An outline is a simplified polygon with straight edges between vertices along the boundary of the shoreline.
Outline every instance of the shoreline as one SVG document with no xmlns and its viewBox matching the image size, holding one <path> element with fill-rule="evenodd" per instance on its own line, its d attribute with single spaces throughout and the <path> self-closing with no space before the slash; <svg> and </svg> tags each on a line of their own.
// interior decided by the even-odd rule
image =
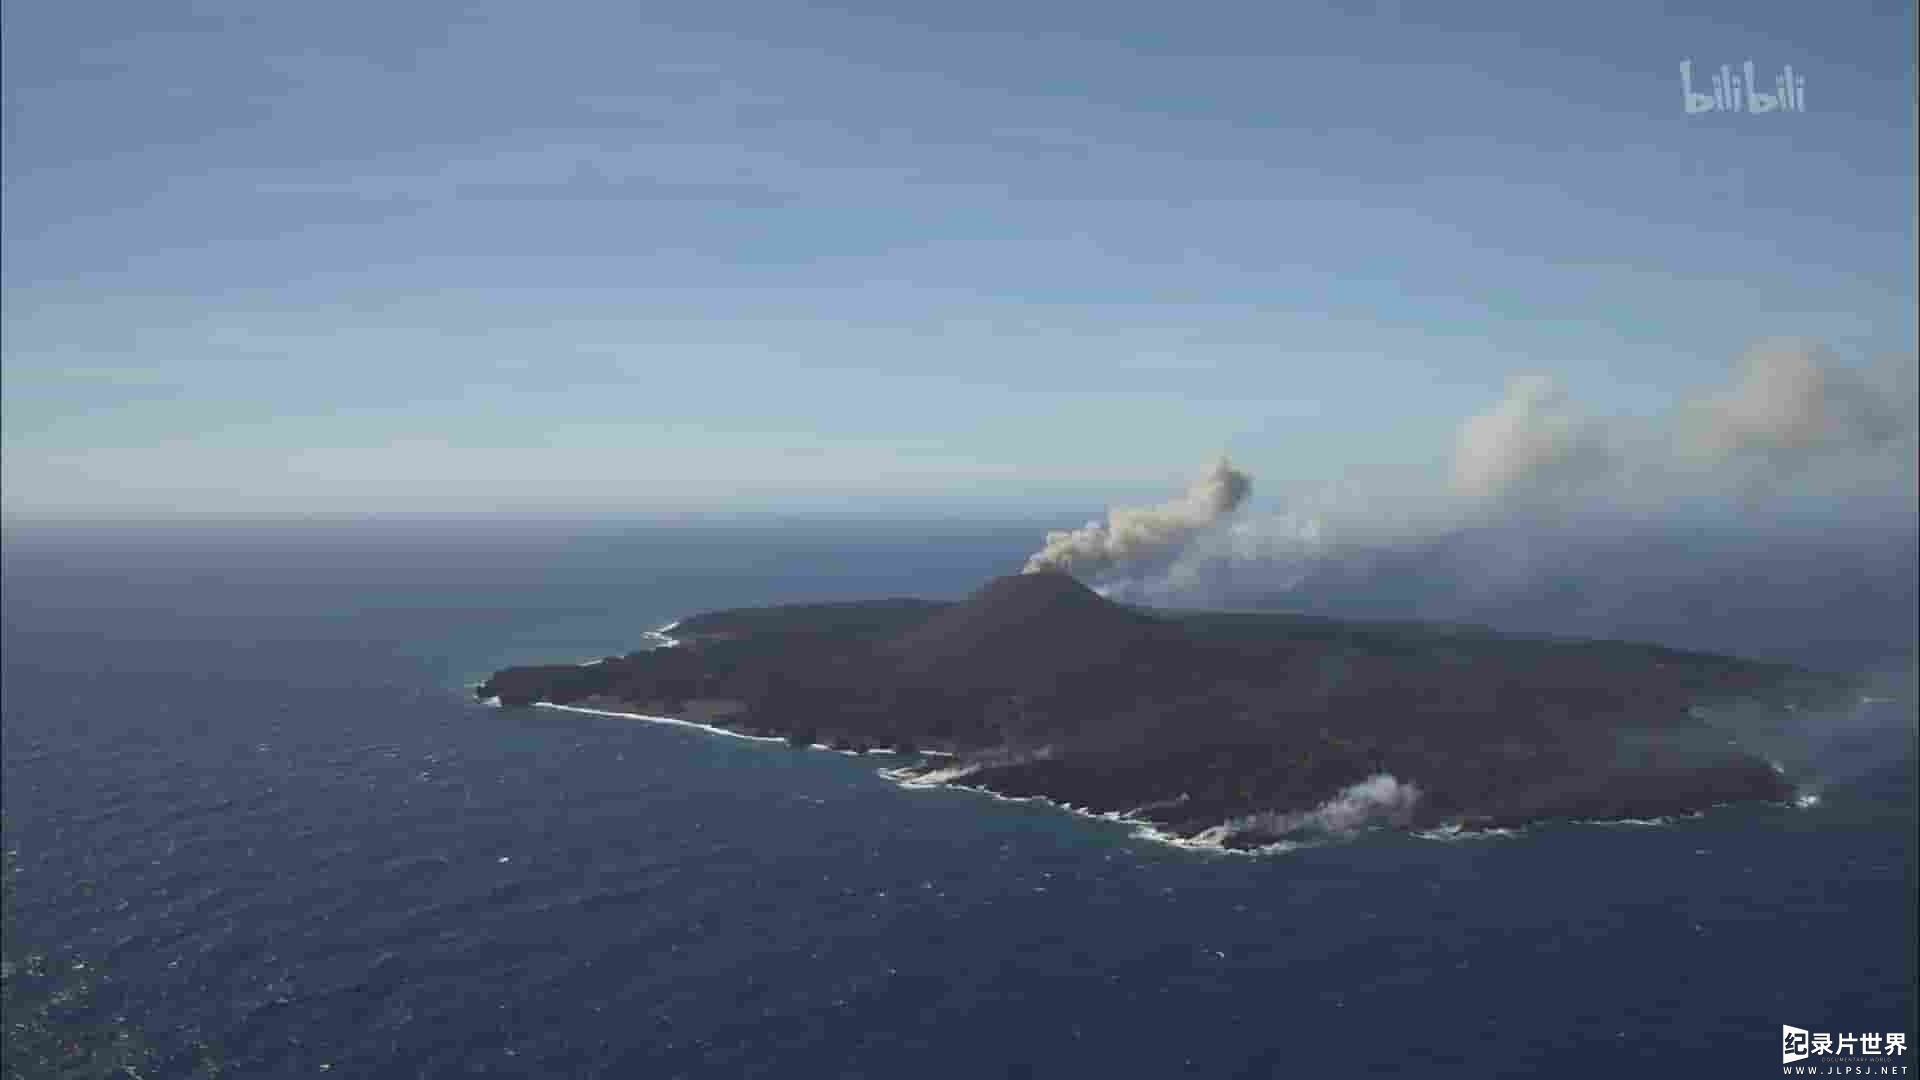
<svg viewBox="0 0 1920 1080">
<path fill-rule="evenodd" d="M 719 725 L 673 717 L 620 709 L 536 702 L 535 706 L 595 715 L 625 718 L 694 728 L 714 734 L 751 741 L 788 743 L 787 738 L 780 736 L 761 736 L 741 732 Z M 854 756 L 874 754 L 905 756 L 957 757 L 957 753 L 935 750 L 902 751 L 896 748 L 871 748 L 863 751 L 847 750 L 816 743 L 805 748 Z M 676 619 L 656 629 L 644 631 L 642 636 L 654 642 L 654 648 L 680 647 L 683 643 L 669 633 L 680 626 L 684 620 Z M 594 666 L 606 662 L 606 657 L 581 662 L 580 666 Z M 487 699 L 485 703 L 498 707 L 498 697 Z"/>
<path fill-rule="evenodd" d="M 1450 840 L 1522 836 L 1524 829 L 1506 828 L 1464 829 L 1454 824 L 1420 832 L 1375 826 L 1347 833 L 1329 833 L 1313 840 L 1279 839 L 1260 845 L 1237 847 L 1169 832 L 1151 820 L 1134 816 L 1134 811 L 1095 811 L 1040 795 L 1009 796 L 985 787 L 926 778 L 908 766 L 875 769 L 875 774 L 902 790 L 956 790 L 1010 804 L 1038 804 L 1080 819 L 1130 827 L 1130 837 L 1185 851 L 1234 856 L 1278 855 L 1349 840 L 1370 832 L 1402 832 L 1421 839 Z M 790 744 L 784 737 L 752 735 L 701 722 L 628 711 L 540 702 L 532 707 L 582 714 L 636 720 L 695 729 L 711 734 L 758 743 Z M 800 749 L 835 753 L 843 756 L 958 757 L 954 753 L 942 751 L 904 751 L 893 748 L 876 748 L 863 751 L 843 750 L 817 743 Z M 481 704 L 501 708 L 496 697 Z M 1671 821 L 1642 821 L 1635 824 L 1667 824 Z M 960 776 L 969 771 L 962 765 Z"/>
<path fill-rule="evenodd" d="M 1706 817 L 1707 810 L 1645 818 L 1593 819 L 1554 819 L 1515 825 L 1471 827 L 1450 821 L 1424 830 L 1370 823 L 1355 828 L 1327 830 L 1304 838 L 1277 838 L 1263 844 L 1230 845 L 1231 834 L 1215 836 L 1218 826 L 1185 837 L 1136 814 L 1143 809 L 1098 812 L 1040 795 L 1009 796 L 980 785 L 959 782 L 986 763 L 964 763 L 937 769 L 929 759 L 961 757 L 953 751 L 884 747 L 855 750 L 814 743 L 804 747 L 794 746 L 785 736 L 748 734 L 719 724 L 647 713 L 632 709 L 560 704 L 542 701 L 533 706 L 559 711 L 671 725 L 755 743 L 773 743 L 853 757 L 878 755 L 921 759 L 925 766 L 902 765 L 877 769 L 875 774 L 902 790 L 955 789 L 1009 803 L 1037 803 L 1085 820 L 1128 826 L 1132 838 L 1186 851 L 1243 856 L 1277 855 L 1349 841 L 1377 832 L 1394 832 L 1437 843 L 1524 837 L 1537 823 L 1621 827 L 1663 827 Z M 683 622 L 677 619 L 642 635 L 657 648 L 676 648 L 684 643 L 669 633 Z M 1767 804 L 1788 809 L 1809 809 L 1819 804 L 1819 796 L 1799 792 L 1789 801 Z M 503 707 L 496 696 L 480 703 L 495 708 Z M 582 667 L 605 663 L 604 657 L 581 662 Z"/>
<path fill-rule="evenodd" d="M 787 742 L 784 738 L 776 736 L 756 736 L 733 731 L 713 725 L 676 718 L 582 706 L 557 704 L 548 702 L 536 702 L 533 707 L 584 714 L 633 719 L 656 723 L 688 727 L 727 737 L 757 742 Z"/>
<path fill-rule="evenodd" d="M 697 729 L 711 734 L 753 742 L 791 745 L 785 737 L 758 735 L 737 731 L 718 725 L 668 716 L 662 716 L 635 711 L 547 702 L 534 702 L 531 707 L 641 721 Z M 955 752 L 935 750 L 903 750 L 896 748 L 871 748 L 864 750 L 849 750 L 818 743 L 798 748 L 858 757 L 870 755 L 938 757 L 951 758 L 959 756 Z M 504 708 L 497 697 L 477 701 L 480 706 L 492 708 Z"/>
<path fill-rule="evenodd" d="M 1095 811 L 1040 795 L 1009 796 L 985 787 L 955 782 L 964 772 L 950 780 L 926 780 L 927 773 L 914 772 L 911 766 L 876 768 L 875 774 L 902 790 L 956 790 L 1010 804 L 1039 804 L 1079 819 L 1129 827 L 1131 838 L 1191 852 L 1232 856 L 1275 856 L 1342 843 L 1376 833 L 1394 833 L 1429 842 L 1454 842 L 1512 839 L 1528 836 L 1536 825 L 1645 828 L 1670 827 L 1704 819 L 1710 811 L 1732 806 L 1724 803 L 1686 813 L 1649 818 L 1590 819 L 1547 819 L 1522 825 L 1473 828 L 1450 822 L 1422 830 L 1373 825 L 1351 830 L 1330 831 L 1308 839 L 1277 839 L 1269 843 L 1242 847 L 1172 833 L 1130 811 Z M 532 707 L 684 727 L 749 742 L 789 744 L 784 737 L 752 735 L 701 722 L 627 711 L 539 702 Z M 863 751 L 843 750 L 817 743 L 802 748 L 847 756 L 956 757 L 952 753 L 940 751 L 903 751 L 889 747 Z M 1820 800 L 1797 796 L 1793 800 L 1763 804 L 1777 809 L 1804 810 L 1815 808 Z M 487 699 L 481 705 L 501 709 L 497 699 Z"/>
</svg>

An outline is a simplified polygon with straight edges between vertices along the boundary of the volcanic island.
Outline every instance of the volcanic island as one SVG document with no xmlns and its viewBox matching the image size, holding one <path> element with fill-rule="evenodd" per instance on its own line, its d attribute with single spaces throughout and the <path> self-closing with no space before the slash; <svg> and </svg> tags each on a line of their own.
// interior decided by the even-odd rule
<svg viewBox="0 0 1920 1080">
<path fill-rule="evenodd" d="M 1147 609 L 1112 602 L 1063 571 L 1041 571 L 996 578 L 959 602 L 895 599 L 724 610 L 683 619 L 659 646 L 583 664 L 507 667 L 475 688 L 476 697 L 510 707 L 550 704 L 680 720 L 806 747 L 914 755 L 890 776 L 920 785 L 952 784 L 1134 821 L 1169 839 L 1245 850 L 1270 845 L 1306 828 L 1355 825 L 1473 831 L 1554 819 L 1649 819 L 1694 813 L 1720 804 L 1794 799 L 1794 781 L 1739 736 L 1854 700 L 1854 680 L 1782 665 L 1626 642 L 1521 636 L 1454 624 L 1349 621 L 1312 615 Z"/>
</svg>

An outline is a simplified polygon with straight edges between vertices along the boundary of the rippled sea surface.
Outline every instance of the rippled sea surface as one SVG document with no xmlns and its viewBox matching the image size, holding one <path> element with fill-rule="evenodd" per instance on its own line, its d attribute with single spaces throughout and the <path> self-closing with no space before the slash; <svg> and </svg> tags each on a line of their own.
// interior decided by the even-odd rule
<svg viewBox="0 0 1920 1080">
<path fill-rule="evenodd" d="M 693 611 L 747 603 L 900 594 L 953 595 L 1018 560 L 1036 534 L 1026 524 L 926 537 L 913 528 L 624 527 L 277 526 L 10 536 L 5 579 L 4 808 L 19 870 L 6 947 L 40 947 L 104 973 L 100 1009 L 128 1017 L 161 1058 L 149 1075 L 184 1075 L 196 1040 L 217 1047 L 232 1076 L 818 1076 L 1289 1075 L 1307 1068 L 1402 1068 L 1418 1074 L 1604 1074 L 1621 1066 L 1731 1076 L 1773 1067 L 1779 1027 L 1912 1032 L 1914 857 L 1911 725 L 1858 746 L 1818 808 L 1724 811 L 1666 827 L 1554 826 L 1507 838 L 1444 842 L 1385 835 L 1264 859 L 1169 850 L 1112 825 L 954 791 L 900 790 L 875 774 L 888 760 L 799 751 L 637 721 L 470 704 L 463 687 L 504 662 L 580 659 L 636 647 L 642 631 Z"/>
</svg>

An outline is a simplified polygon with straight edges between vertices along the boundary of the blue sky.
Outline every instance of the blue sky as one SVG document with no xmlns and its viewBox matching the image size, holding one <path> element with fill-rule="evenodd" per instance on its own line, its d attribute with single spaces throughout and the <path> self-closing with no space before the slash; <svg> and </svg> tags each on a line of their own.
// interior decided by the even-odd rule
<svg viewBox="0 0 1920 1080">
<path fill-rule="evenodd" d="M 1914 83 L 1910 4 L 1722 3 L 1680 14 L 1672 4 L 882 4 L 6 4 L 4 493 L 9 515 L 847 507 L 930 504 L 1084 508 L 1159 494 L 1225 448 L 1274 496 L 1368 469 L 1439 476 L 1454 429 L 1519 371 L 1553 374 L 1583 409 L 1602 416 L 1649 416 L 1724 382 L 1738 352 L 1778 334 L 1820 339 L 1853 364 L 1915 351 Z M 1678 64 L 1794 66 L 1808 86 L 1804 114 L 1684 114 Z"/>
</svg>

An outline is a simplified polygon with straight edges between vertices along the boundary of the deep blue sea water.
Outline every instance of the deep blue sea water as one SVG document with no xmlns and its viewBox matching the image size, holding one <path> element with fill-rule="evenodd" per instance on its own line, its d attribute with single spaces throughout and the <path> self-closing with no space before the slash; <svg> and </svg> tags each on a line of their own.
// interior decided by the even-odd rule
<svg viewBox="0 0 1920 1080">
<path fill-rule="evenodd" d="M 1556 826 L 1513 837 L 1447 843 L 1388 835 L 1262 859 L 1177 851 L 1132 836 L 1127 828 L 957 791 L 899 790 L 875 774 L 887 760 L 788 750 L 658 724 L 470 704 L 465 685 L 505 662 L 580 659 L 636 647 L 642 632 L 682 614 L 745 603 L 908 594 L 951 597 L 1018 562 L 1037 534 L 1026 523 L 1000 527 L 521 526 L 297 526 L 13 535 L 6 550 L 4 806 L 21 871 L 8 948 L 39 944 L 110 974 L 103 993 L 166 1058 L 150 1075 L 181 1075 L 194 1039 L 216 1044 L 236 1076 L 628 1076 L 1287 1076 L 1324 1070 L 1403 1070 L 1419 1075 L 1773 1074 L 1781 1027 L 1914 1032 L 1912 728 L 1856 752 L 1863 777 L 1830 787 L 1820 808 L 1728 810 L 1666 827 Z"/>
</svg>

